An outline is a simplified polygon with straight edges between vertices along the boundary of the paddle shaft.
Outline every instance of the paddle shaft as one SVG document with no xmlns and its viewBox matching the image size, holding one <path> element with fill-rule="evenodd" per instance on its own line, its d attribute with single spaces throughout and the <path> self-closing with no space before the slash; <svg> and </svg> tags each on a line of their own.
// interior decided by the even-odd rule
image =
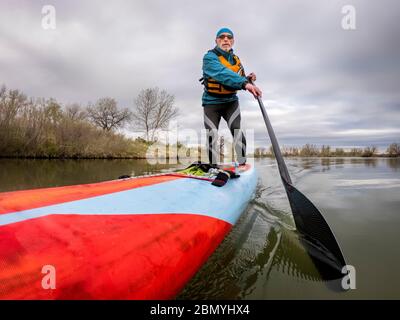
<svg viewBox="0 0 400 320">
<path fill-rule="evenodd" d="M 279 144 L 276 137 L 273 129 L 269 119 L 263 103 L 261 98 L 260 97 L 256 97 L 260 107 L 268 133 L 269 134 L 273 149 L 278 165 L 279 171 L 282 179 L 287 183 L 291 185 L 292 183 L 288 170 L 280 150 Z M 250 79 L 250 83 L 253 84 L 253 83 Z"/>
</svg>

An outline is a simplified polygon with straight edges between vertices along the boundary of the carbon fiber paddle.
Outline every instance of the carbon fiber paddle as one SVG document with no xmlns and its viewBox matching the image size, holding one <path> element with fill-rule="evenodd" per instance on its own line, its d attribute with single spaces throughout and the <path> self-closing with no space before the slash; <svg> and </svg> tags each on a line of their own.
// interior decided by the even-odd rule
<svg viewBox="0 0 400 320">
<path fill-rule="evenodd" d="M 301 236 L 300 239 L 321 274 L 323 280 L 331 280 L 343 278 L 346 273 L 342 273 L 343 268 L 346 264 L 344 257 L 332 231 L 323 216 L 309 199 L 292 185 L 292 182 L 280 150 L 279 145 L 262 101 L 260 97 L 256 97 L 259 104 L 272 145 L 282 181 L 285 188 L 292 211 L 296 227 Z M 254 83 L 249 79 L 250 83 Z"/>
</svg>

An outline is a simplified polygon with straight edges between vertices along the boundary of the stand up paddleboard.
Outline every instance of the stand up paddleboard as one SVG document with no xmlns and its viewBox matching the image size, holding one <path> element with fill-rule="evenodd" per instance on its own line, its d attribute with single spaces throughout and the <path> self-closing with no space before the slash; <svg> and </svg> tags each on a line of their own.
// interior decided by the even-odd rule
<svg viewBox="0 0 400 320">
<path fill-rule="evenodd" d="M 212 178 L 188 175 L 184 173 L 171 173 L 122 179 L 98 183 L 0 193 L 0 299 L 170 299 L 177 295 L 218 246 L 244 211 L 255 190 L 257 181 L 255 170 L 250 164 L 238 167 L 239 178 L 230 180 L 221 188 L 212 185 Z"/>
</svg>

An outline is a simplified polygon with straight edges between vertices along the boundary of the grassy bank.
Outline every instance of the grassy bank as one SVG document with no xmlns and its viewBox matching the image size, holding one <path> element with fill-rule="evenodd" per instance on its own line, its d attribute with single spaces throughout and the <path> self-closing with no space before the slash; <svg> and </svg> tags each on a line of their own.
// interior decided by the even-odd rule
<svg viewBox="0 0 400 320">
<path fill-rule="evenodd" d="M 29 98 L 18 90 L 8 90 L 3 86 L 0 90 L 0 157 L 50 158 L 145 158 L 148 143 L 141 139 L 130 139 L 117 132 L 103 130 L 92 123 L 88 118 L 85 110 L 78 105 L 70 105 L 64 106 L 53 99 L 37 99 Z"/>
</svg>

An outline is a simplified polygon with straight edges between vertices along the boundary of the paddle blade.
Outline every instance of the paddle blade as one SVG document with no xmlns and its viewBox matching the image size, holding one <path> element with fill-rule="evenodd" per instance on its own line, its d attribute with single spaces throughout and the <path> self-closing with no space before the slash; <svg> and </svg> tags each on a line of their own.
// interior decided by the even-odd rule
<svg viewBox="0 0 400 320">
<path fill-rule="evenodd" d="M 305 245 L 308 252 L 315 263 L 324 280 L 331 280 L 345 277 L 342 270 L 346 263 L 340 248 L 333 233 L 322 215 L 309 199 L 293 186 L 282 179 L 287 193 L 292 210 L 297 230 L 300 232 L 303 245 Z"/>
</svg>

